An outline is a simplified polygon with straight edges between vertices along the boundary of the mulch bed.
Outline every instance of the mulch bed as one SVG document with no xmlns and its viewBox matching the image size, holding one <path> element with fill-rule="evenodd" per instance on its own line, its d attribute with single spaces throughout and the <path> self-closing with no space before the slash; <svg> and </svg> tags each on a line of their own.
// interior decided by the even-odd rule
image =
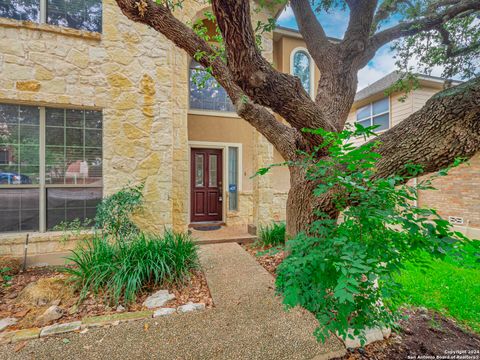
<svg viewBox="0 0 480 360">
<path fill-rule="evenodd" d="M 415 359 L 451 359 L 480 360 L 480 336 L 464 330 L 453 319 L 448 319 L 437 313 L 422 308 L 420 309 L 408 309 L 404 311 L 406 318 L 400 322 L 398 331 L 393 333 L 388 340 L 376 342 L 359 349 L 349 349 L 347 353 L 341 360 L 392 360 Z M 244 245 L 244 249 L 248 252 L 268 271 L 275 277 L 275 270 L 285 257 L 284 252 L 279 252 L 272 255 L 268 254 L 257 256 L 259 252 L 263 252 L 267 249 L 256 247 L 252 245 Z"/>
<path fill-rule="evenodd" d="M 95 297 L 91 293 L 79 304 L 79 293 L 72 288 L 68 280 L 68 276 L 54 267 L 29 268 L 23 273 L 17 273 L 8 283 L 0 281 L 0 319 L 12 317 L 20 320 L 14 325 L 10 326 L 7 330 L 15 330 L 37 326 L 36 320 L 51 304 L 59 305 L 64 311 L 64 315 L 53 323 L 64 323 L 79 320 L 87 316 L 104 315 L 118 313 L 115 305 L 105 302 L 101 296 Z M 122 304 L 126 309 L 122 311 L 138 311 L 146 308 L 141 305 L 150 294 L 160 289 L 167 289 L 175 295 L 175 299 L 169 301 L 164 307 L 177 307 L 188 302 L 204 303 L 208 309 L 214 306 L 203 271 L 195 271 L 187 282 L 182 285 L 167 284 L 149 289 L 137 297 L 136 302 L 128 305 Z M 34 304 L 23 296 L 22 290 L 29 285 L 39 281 L 47 281 L 47 292 L 57 292 L 57 294 L 50 296 L 48 300 L 41 303 Z"/>
</svg>

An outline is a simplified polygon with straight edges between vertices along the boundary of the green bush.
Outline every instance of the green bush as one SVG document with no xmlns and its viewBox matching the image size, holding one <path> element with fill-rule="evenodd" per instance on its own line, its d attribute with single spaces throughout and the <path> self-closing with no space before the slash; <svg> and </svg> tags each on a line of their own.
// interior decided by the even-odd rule
<svg viewBox="0 0 480 360">
<path fill-rule="evenodd" d="M 112 303 L 118 304 L 121 300 L 127 304 L 135 300 L 138 293 L 143 290 L 158 285 L 169 283 L 182 283 L 189 275 L 192 270 L 198 268 L 197 246 L 188 235 L 166 231 L 162 238 L 141 233 L 129 241 L 112 241 L 106 237 L 96 236 L 92 240 L 85 243 L 80 249 L 73 251 L 69 259 L 76 266 L 64 270 L 71 275 L 74 283 L 80 290 L 80 300 L 84 299 L 88 292 L 103 296 Z"/>
<path fill-rule="evenodd" d="M 285 244 L 286 228 L 286 224 L 283 222 L 273 222 L 272 224 L 265 226 L 261 226 L 259 232 L 259 237 L 255 244 L 255 245 L 265 247 L 273 247 L 283 245 Z"/>
<path fill-rule="evenodd" d="M 97 210 L 95 220 L 95 227 L 108 236 L 112 236 L 117 240 L 125 240 L 131 237 L 139 236 L 140 230 L 132 220 L 131 216 L 136 211 L 140 209 L 143 203 L 143 192 L 144 183 L 140 185 L 122 188 L 121 190 L 111 195 L 104 198 L 101 203 L 97 206 Z"/>
<path fill-rule="evenodd" d="M 364 329 L 370 327 L 393 327 L 400 314 L 397 303 L 393 301 L 401 295 L 401 287 L 395 276 L 403 271 L 408 261 L 418 266 L 426 266 L 425 261 L 414 256 L 423 251 L 436 258 L 444 258 L 446 254 L 455 254 L 468 241 L 460 233 L 453 231 L 449 222 L 439 217 L 435 210 L 414 207 L 418 189 L 432 189 L 430 180 L 421 181 L 415 186 L 408 185 L 408 180 L 421 174 L 422 168 L 407 163 L 402 173 L 385 178 L 378 177 L 376 166 L 381 155 L 375 152 L 378 142 L 370 142 L 357 148 L 351 144 L 351 139 L 360 136 L 371 136 L 373 128 L 357 127 L 354 131 L 346 130 L 338 134 L 319 130 L 307 130 L 324 139 L 324 143 L 319 146 L 310 154 L 305 154 L 301 162 L 291 163 L 287 165 L 301 167 L 307 179 L 317 184 L 313 196 L 331 196 L 338 210 L 342 212 L 342 222 L 330 217 L 327 213 L 317 212 L 317 219 L 308 225 L 307 230 L 286 243 L 287 256 L 277 269 L 276 287 L 287 307 L 301 306 L 315 315 L 319 325 L 314 334 L 323 341 L 335 332 L 344 338 L 351 337 L 350 330 L 364 340 Z M 448 171 L 440 171 L 437 176 L 445 176 Z"/>
</svg>

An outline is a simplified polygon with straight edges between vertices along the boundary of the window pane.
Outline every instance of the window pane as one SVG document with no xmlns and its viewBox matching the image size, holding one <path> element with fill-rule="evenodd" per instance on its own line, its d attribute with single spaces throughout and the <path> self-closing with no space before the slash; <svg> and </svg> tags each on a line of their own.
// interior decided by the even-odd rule
<svg viewBox="0 0 480 360">
<path fill-rule="evenodd" d="M 0 104 L 0 153 L 2 154 L 0 165 L 0 184 L 37 184 L 39 180 L 39 111 L 38 107 Z"/>
<path fill-rule="evenodd" d="M 39 230 L 39 189 L 0 189 L 0 232 L 31 231 Z"/>
<path fill-rule="evenodd" d="M 370 117 L 371 113 L 370 114 L 371 109 L 371 105 L 370 104 L 368 105 L 363 107 L 357 110 L 356 117 L 357 120 L 366 119 L 364 118 Z"/>
<path fill-rule="evenodd" d="M 47 188 L 47 228 L 51 230 L 60 223 L 65 221 L 70 222 L 78 218 L 83 224 L 86 219 L 94 219 L 96 206 L 102 199 L 102 188 Z"/>
<path fill-rule="evenodd" d="M 389 110 L 389 101 L 388 97 L 373 103 L 373 115 L 374 115 L 386 112 Z"/>
<path fill-rule="evenodd" d="M 69 110 L 47 109 L 46 114 L 46 123 L 52 125 L 46 127 L 46 184 L 74 184 L 99 183 L 101 186 L 102 166 L 102 136 L 101 123 L 102 113 L 99 111 L 87 110 Z"/>
<path fill-rule="evenodd" d="M 381 115 L 373 118 L 373 125 L 380 125 L 379 127 L 374 130 L 376 131 L 380 131 L 385 130 L 389 128 L 389 114 L 387 113 L 388 114 Z"/>
<path fill-rule="evenodd" d="M 194 61 L 192 61 L 190 68 L 190 108 L 193 109 L 209 110 L 214 111 L 220 111 L 235 112 L 235 108 L 226 92 L 218 83 L 215 79 L 208 74 L 208 72 L 203 69 L 201 65 Z"/>
<path fill-rule="evenodd" d="M 209 155 L 209 187 L 217 187 L 217 155 Z"/>
<path fill-rule="evenodd" d="M 238 210 L 238 148 L 234 147 L 228 147 L 229 154 L 228 159 L 229 162 L 228 167 L 228 177 L 229 185 L 228 189 L 229 193 L 229 210 Z"/>
<path fill-rule="evenodd" d="M 51 24 L 89 31 L 102 32 L 102 0 L 47 0 L 47 22 Z"/>
<path fill-rule="evenodd" d="M 298 51 L 294 54 L 293 61 L 293 75 L 299 78 L 305 90 L 310 94 L 311 82 L 311 61 L 309 55 L 303 51 Z"/>
<path fill-rule="evenodd" d="M 203 187 L 204 185 L 204 155 L 202 154 L 195 154 L 195 186 L 198 187 Z"/>
<path fill-rule="evenodd" d="M 369 118 L 368 119 L 361 121 L 356 122 L 364 127 L 367 127 L 371 126 L 371 118 Z"/>
<path fill-rule="evenodd" d="M 35 22 L 39 22 L 40 4 L 40 0 L 0 0 L 0 17 L 4 17 L 19 20 L 25 20 Z"/>
</svg>

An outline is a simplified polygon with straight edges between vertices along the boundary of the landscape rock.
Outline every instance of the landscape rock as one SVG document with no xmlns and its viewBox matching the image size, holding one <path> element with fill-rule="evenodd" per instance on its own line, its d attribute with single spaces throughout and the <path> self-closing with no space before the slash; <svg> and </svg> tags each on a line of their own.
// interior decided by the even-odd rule
<svg viewBox="0 0 480 360">
<path fill-rule="evenodd" d="M 128 312 L 116 314 L 103 315 L 87 317 L 83 318 L 82 322 L 83 326 L 93 327 L 109 325 L 117 321 L 123 322 L 126 321 L 138 320 L 147 318 L 151 318 L 153 314 L 153 311 L 140 311 L 136 312 Z"/>
<path fill-rule="evenodd" d="M 14 325 L 18 321 L 17 319 L 12 317 L 7 317 L 9 318 L 4 318 L 0 320 L 0 331 L 1 331 L 12 325 Z"/>
<path fill-rule="evenodd" d="M 344 343 L 346 348 L 358 348 L 363 347 L 367 345 L 376 341 L 381 341 L 390 337 L 391 333 L 391 329 L 387 328 L 382 329 L 380 328 L 366 328 L 364 334 L 367 341 L 362 345 L 359 337 L 354 335 L 354 339 L 347 338 L 344 340 L 340 337 Z M 348 333 L 353 335 L 353 331 L 351 329 Z"/>
<path fill-rule="evenodd" d="M 124 312 L 126 310 L 124 306 L 120 305 L 118 305 L 116 309 L 117 312 Z"/>
<path fill-rule="evenodd" d="M 61 318 L 64 314 L 64 313 L 63 309 L 56 305 L 52 305 L 40 316 L 36 319 L 36 323 L 39 325 L 45 325 L 53 321 Z"/>
<path fill-rule="evenodd" d="M 177 311 L 175 308 L 161 308 L 154 311 L 153 317 L 166 316 L 173 314 Z"/>
<path fill-rule="evenodd" d="M 203 303 L 197 303 L 189 302 L 186 304 L 178 307 L 177 310 L 180 313 L 185 313 L 195 311 L 200 311 L 205 309 L 205 304 Z"/>
<path fill-rule="evenodd" d="M 157 308 L 161 307 L 166 304 L 169 300 L 175 299 L 175 295 L 168 292 L 168 290 L 159 290 L 153 294 L 148 297 L 147 298 L 144 302 L 143 305 L 149 309 Z"/>
<path fill-rule="evenodd" d="M 70 332 L 74 331 L 79 330 L 81 325 L 81 321 L 76 321 L 76 322 L 57 324 L 56 324 L 42 328 L 41 332 L 40 333 L 40 337 L 45 337 L 43 336 L 58 334 Z"/>
</svg>

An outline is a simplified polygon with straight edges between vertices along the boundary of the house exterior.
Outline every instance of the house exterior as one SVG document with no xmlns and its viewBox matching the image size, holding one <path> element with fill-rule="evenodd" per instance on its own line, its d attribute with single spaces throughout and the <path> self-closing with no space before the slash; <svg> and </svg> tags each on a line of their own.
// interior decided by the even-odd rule
<svg viewBox="0 0 480 360">
<path fill-rule="evenodd" d="M 162 232 L 166 227 L 182 232 L 195 223 L 222 223 L 246 232 L 247 227 L 285 219 L 285 205 L 289 184 L 288 169 L 277 168 L 265 176 L 251 178 L 258 168 L 283 161 L 281 157 L 267 140 L 246 122 L 238 117 L 224 91 L 210 79 L 202 89 L 193 80 L 205 72 L 199 65 L 160 34 L 143 25 L 131 22 L 121 12 L 114 0 L 86 0 L 80 9 L 67 0 L 28 2 L 21 6 L 13 0 L 0 0 L 0 255 L 22 255 L 26 233 L 30 236 L 30 255 L 66 250 L 74 245 L 71 241 L 59 241 L 63 235 L 57 231 L 61 223 L 95 216 L 95 207 L 102 197 L 115 192 L 129 184 L 144 183 L 145 207 L 135 220 L 145 231 Z M 319 74 L 298 32 L 278 27 L 274 32 L 262 34 L 264 54 L 281 71 L 296 74 L 313 97 Z M 185 23 L 204 18 L 205 4 L 187 0 L 177 14 Z M 480 199 L 472 193 L 469 210 L 476 206 L 476 218 L 463 212 L 463 202 L 447 214 L 471 221 L 469 226 L 480 226 Z M 414 106 L 401 108 L 391 99 L 390 126 L 414 111 Z M 381 97 L 376 93 L 356 101 L 353 111 L 364 103 Z M 265 20 L 275 14 L 262 10 L 253 16 Z M 421 93 L 425 99 L 441 87 Z M 421 195 L 436 202 L 433 195 Z M 419 99 L 415 98 L 415 106 L 420 106 Z"/>
<path fill-rule="evenodd" d="M 436 178 L 432 184 L 437 190 L 419 190 L 417 205 L 423 207 L 435 208 L 440 215 L 454 225 L 456 229 L 462 232 L 471 238 L 480 239 L 480 154 L 477 154 L 466 163 L 451 170 L 448 176 Z M 351 124 L 358 122 L 365 126 L 379 125 L 376 131 L 380 133 L 396 125 L 418 110 L 422 108 L 429 98 L 444 88 L 445 80 L 441 78 L 423 75 L 419 77 L 419 87 L 408 94 L 403 101 L 404 93 L 396 93 L 386 96 L 385 91 L 398 80 L 399 76 L 396 72 L 392 72 L 358 92 L 347 121 Z M 354 143 L 359 144 L 364 140 L 358 139 Z M 459 83 L 454 81 L 451 85 L 456 85 Z M 425 177 L 415 180 L 422 181 Z"/>
</svg>

